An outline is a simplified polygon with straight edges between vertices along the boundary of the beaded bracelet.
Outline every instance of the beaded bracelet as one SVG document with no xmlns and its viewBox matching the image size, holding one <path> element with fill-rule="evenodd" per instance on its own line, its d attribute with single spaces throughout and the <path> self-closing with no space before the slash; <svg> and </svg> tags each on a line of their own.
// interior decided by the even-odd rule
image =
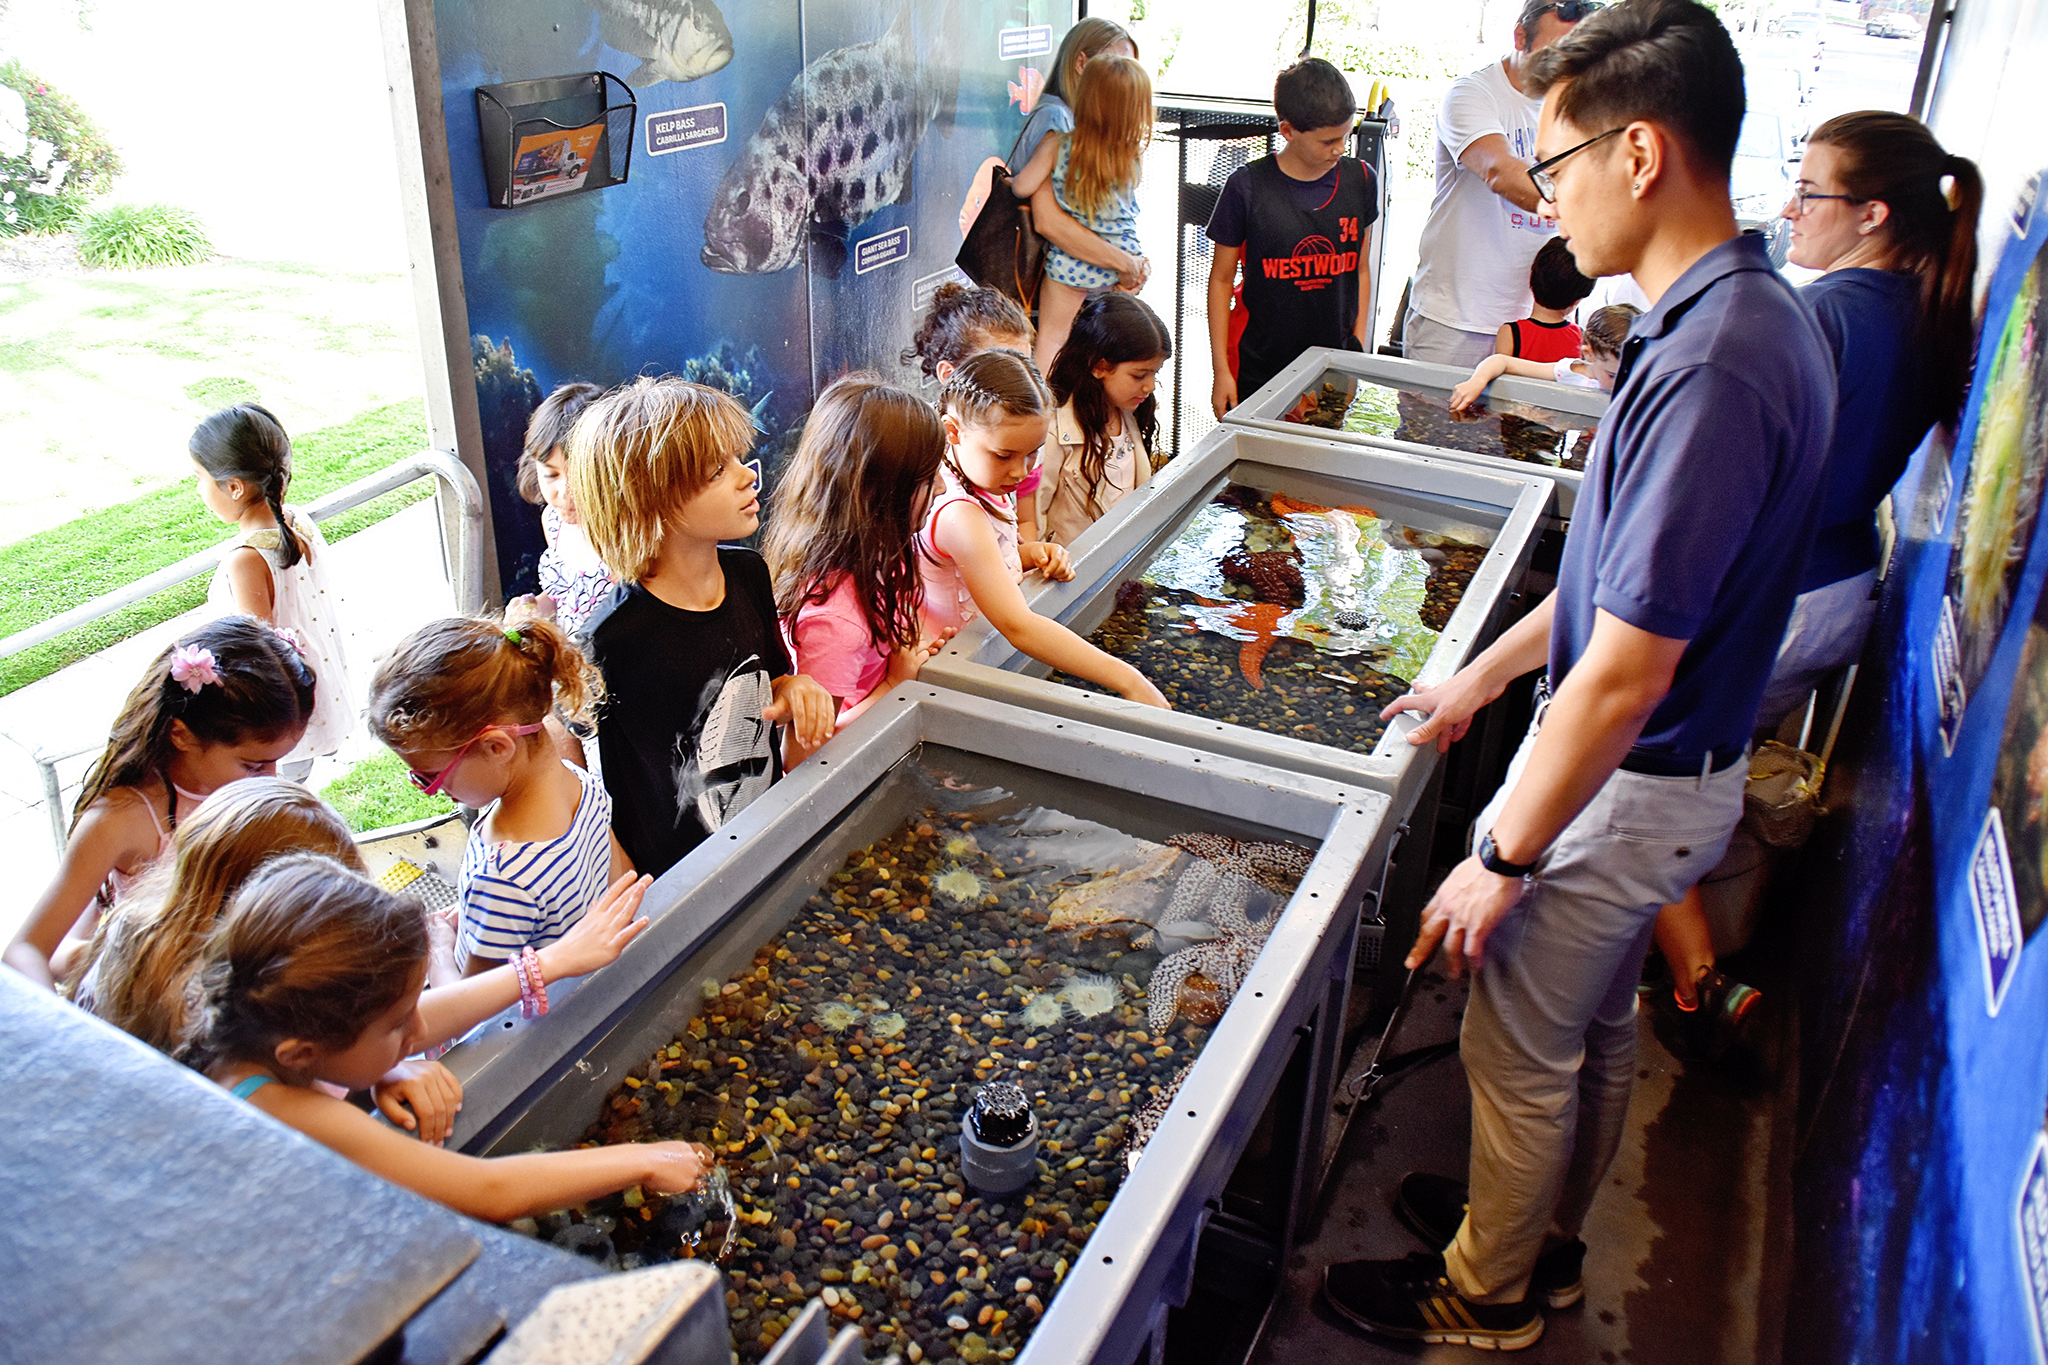
<svg viewBox="0 0 2048 1365">
<path fill-rule="evenodd" d="M 525 968 L 524 979 L 531 981 L 531 996 L 523 998 L 522 1005 L 527 1017 L 544 1016 L 548 1013 L 549 1004 L 543 971 L 536 950 L 529 946 L 522 949 L 521 960 Z"/>
</svg>

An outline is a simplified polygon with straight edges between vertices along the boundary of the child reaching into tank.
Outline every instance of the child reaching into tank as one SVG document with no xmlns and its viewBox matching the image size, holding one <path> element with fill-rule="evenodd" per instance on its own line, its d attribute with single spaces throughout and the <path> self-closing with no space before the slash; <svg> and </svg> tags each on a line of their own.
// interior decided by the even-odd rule
<svg viewBox="0 0 2048 1365">
<path fill-rule="evenodd" d="M 355 716 L 336 592 L 331 588 L 329 550 L 315 522 L 284 501 L 292 476 L 291 442 L 275 415 L 257 404 L 242 404 L 211 414 L 194 432 L 189 443 L 200 501 L 218 518 L 237 528 L 237 535 L 209 586 L 207 603 L 216 613 L 245 613 L 290 634 L 317 681 L 313 711 L 301 740 L 278 766 L 289 777 L 305 779 L 316 757 L 335 754 L 353 729 Z"/>
<path fill-rule="evenodd" d="M 918 541 L 925 623 L 933 633 L 955 630 L 981 614 L 1014 646 L 1041 662 L 1145 704 L 1167 707 L 1163 694 L 1135 668 L 1093 646 L 1066 627 L 1032 611 L 1018 586 L 1025 571 L 1033 568 L 1058 581 L 1073 577 L 1066 549 L 1046 542 L 1018 542 L 1014 492 L 1045 440 L 1053 410 L 1052 397 L 1029 360 L 1017 352 L 994 349 L 963 362 L 941 392 L 940 411 L 947 444 L 939 492 L 926 516 Z"/>
<path fill-rule="evenodd" d="M 763 551 L 773 582 L 777 610 L 792 647 L 793 667 L 832 694 L 840 729 L 896 684 L 913 679 L 947 634 L 926 634 L 920 615 L 921 581 L 916 540 L 946 449 L 945 429 L 934 409 L 913 394 L 869 376 L 849 376 L 828 387 L 810 414 L 795 454 L 778 485 Z M 784 761 L 793 766 L 809 754 L 786 745 Z"/>
<path fill-rule="evenodd" d="M 1036 335 L 1029 319 L 1012 299 L 993 289 L 950 282 L 936 289 L 926 316 L 900 359 L 904 365 L 918 364 L 926 380 L 943 385 L 962 361 L 989 349 L 1008 349 L 1030 355 Z M 1019 537 L 1023 543 L 1039 539 L 1036 496 L 1043 470 L 1035 465 L 1016 489 Z"/>
<path fill-rule="evenodd" d="M 572 1205 L 637 1185 L 672 1194 L 694 1188 L 711 1165 L 709 1151 L 683 1141 L 629 1144 L 491 1158 L 465 1156 L 405 1136 L 315 1084 L 361 1090 L 450 1028 L 423 994 L 427 953 L 425 917 L 418 901 L 390 893 L 332 858 L 295 852 L 265 863 L 243 884 L 211 936 L 203 969 L 196 1031 L 178 1057 L 263 1112 L 386 1179 L 469 1216 L 497 1223 Z M 621 900 L 637 905 L 640 887 L 628 883 L 607 895 L 606 914 Z"/>
<path fill-rule="evenodd" d="M 1035 497 L 1048 541 L 1067 547 L 1090 525 L 1147 480 L 1152 470 L 1150 447 L 1158 435 L 1157 401 L 1152 392 L 1160 369 L 1173 354 L 1171 335 L 1153 309 L 1132 295 L 1107 290 L 1093 292 L 1083 304 L 1046 380 L 1058 407 L 1040 466 L 1045 474 Z"/>
<path fill-rule="evenodd" d="M 572 719 L 587 715 L 599 683 L 583 654 L 552 625 L 532 618 L 514 624 L 475 618 L 449 618 L 421 627 L 397 646 L 373 678 L 369 702 L 369 728 L 408 765 L 414 785 L 429 794 L 441 792 L 483 813 L 470 832 L 458 883 L 459 920 L 451 957 L 435 954 L 435 986 L 527 956 L 563 936 L 613 880 L 633 868 L 612 830 L 612 798 L 596 777 L 562 758 L 543 721 L 557 709 Z"/>
<path fill-rule="evenodd" d="M 48 987 L 65 977 L 94 930 L 98 913 L 120 900 L 169 846 L 179 823 L 219 788 L 244 777 L 271 774 L 301 740 L 314 706 L 316 679 L 292 643 L 252 617 L 238 615 L 207 623 L 167 648 L 149 665 L 113 724 L 106 749 L 85 776 L 59 870 L 6 949 L 4 962 Z"/>
<path fill-rule="evenodd" d="M 1582 329 L 1581 355 L 1550 361 L 1532 361 L 1498 353 L 1483 358 L 1470 378 L 1453 389 L 1449 404 L 1452 411 L 1461 411 L 1477 404 L 1487 386 L 1504 374 L 1557 382 L 1573 387 L 1612 391 L 1618 369 L 1622 346 L 1639 311 L 1631 305 L 1617 303 L 1594 311 Z"/>
<path fill-rule="evenodd" d="M 180 827 L 171 852 L 129 896 L 102 916 L 92 942 L 64 985 L 75 1004 L 164 1052 L 174 1052 L 193 1030 L 194 985 L 210 936 L 233 895 L 258 866 L 285 852 L 317 853 L 363 871 L 354 836 L 335 811 L 301 785 L 283 778 L 261 777 L 239 780 L 215 795 Z M 370 1091 L 385 1117 L 428 1142 L 445 1141 L 461 1101 L 461 1084 L 438 1062 L 412 1058 L 396 1064 Z M 540 951 L 536 959 L 543 985 L 587 973 L 611 962 L 648 921 L 631 917 L 639 898 L 622 894 L 602 899 L 607 909 L 586 914 L 564 938 Z M 423 996 L 423 1014 L 438 1042 L 450 1039 L 521 1000 L 515 969 L 506 966 Z"/>
</svg>

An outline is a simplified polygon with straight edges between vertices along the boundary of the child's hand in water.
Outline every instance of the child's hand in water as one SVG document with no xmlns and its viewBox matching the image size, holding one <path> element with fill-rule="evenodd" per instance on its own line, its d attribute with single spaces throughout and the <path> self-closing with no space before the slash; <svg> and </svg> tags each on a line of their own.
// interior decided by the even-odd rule
<svg viewBox="0 0 2048 1365">
<path fill-rule="evenodd" d="M 560 939 L 538 951 L 547 982 L 584 975 L 616 960 L 626 944 L 649 925 L 647 917 L 634 917 L 653 878 L 628 873 L 615 880 Z"/>
<path fill-rule="evenodd" d="M 802 751 L 810 752 L 821 746 L 830 738 L 836 722 L 837 708 L 834 699 L 821 685 L 807 675 L 791 674 L 772 681 L 772 702 L 762 711 L 762 718 L 771 723 L 787 725 L 793 730 Z"/>
<path fill-rule="evenodd" d="M 1070 581 L 1074 576 L 1069 553 L 1065 547 L 1050 542 L 1036 541 L 1019 545 L 1020 564 L 1026 570 L 1039 569 L 1049 581 Z"/>
<path fill-rule="evenodd" d="M 1127 699 L 1163 709 L 1172 709 L 1171 704 L 1150 680 L 1133 668 L 1129 679 L 1116 690 Z"/>
<path fill-rule="evenodd" d="M 1453 388 L 1448 405 L 1452 411 L 1462 411 L 1472 406 L 1480 400 L 1488 381 L 1477 374 Z"/>
<path fill-rule="evenodd" d="M 711 1152 L 701 1144 L 677 1141 L 643 1144 L 649 1161 L 649 1172 L 643 1183 L 664 1194 L 680 1194 L 697 1187 L 715 1163 Z"/>
<path fill-rule="evenodd" d="M 452 1133 L 454 1116 L 461 1108 L 463 1088 L 455 1076 L 441 1062 L 410 1058 L 399 1063 L 371 1089 L 377 1107 L 391 1122 L 433 1145 L 441 1145 Z"/>
</svg>

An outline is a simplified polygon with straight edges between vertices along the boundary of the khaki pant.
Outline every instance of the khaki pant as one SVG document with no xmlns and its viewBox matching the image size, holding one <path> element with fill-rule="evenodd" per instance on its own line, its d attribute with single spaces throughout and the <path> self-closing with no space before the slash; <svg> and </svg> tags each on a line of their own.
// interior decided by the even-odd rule
<svg viewBox="0 0 2048 1365">
<path fill-rule="evenodd" d="M 1636 987 L 1660 906 L 1676 901 L 1721 859 L 1741 813 L 1747 764 L 1739 761 L 1705 778 L 1615 773 L 1544 855 L 1528 892 L 1487 941 L 1462 1028 L 1461 1049 L 1473 1100 L 1469 1212 L 1446 1256 L 1448 1274 L 1461 1293 L 1476 1302 L 1511 1303 L 1524 1298 L 1535 1259 L 1546 1246 L 1575 1238 L 1618 1148 L 1634 1076 L 1636 1048 Z M 1475 839 L 1489 830 L 1528 761 L 1537 728 L 1532 724 L 1499 791 L 1475 823 Z"/>
</svg>

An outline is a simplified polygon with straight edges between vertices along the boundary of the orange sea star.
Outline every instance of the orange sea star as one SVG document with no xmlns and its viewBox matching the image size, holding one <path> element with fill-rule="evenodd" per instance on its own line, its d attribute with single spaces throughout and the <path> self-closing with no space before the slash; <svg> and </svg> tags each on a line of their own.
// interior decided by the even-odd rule
<svg viewBox="0 0 2048 1365">
<path fill-rule="evenodd" d="M 1333 509 L 1329 507 L 1294 499 L 1282 493 L 1275 492 L 1270 499 L 1270 505 L 1275 515 L 1288 516 L 1299 514 L 1320 515 L 1335 510 L 1370 518 L 1377 518 L 1377 513 L 1369 507 L 1355 506 L 1346 506 Z"/>
<path fill-rule="evenodd" d="M 1279 636 L 1275 629 L 1280 619 L 1291 612 L 1291 608 L 1278 604 L 1254 602 L 1246 604 L 1231 618 L 1230 625 L 1253 633 L 1255 637 L 1242 643 L 1240 653 L 1240 669 L 1247 682 L 1256 690 L 1262 689 L 1262 662 Z"/>
</svg>

